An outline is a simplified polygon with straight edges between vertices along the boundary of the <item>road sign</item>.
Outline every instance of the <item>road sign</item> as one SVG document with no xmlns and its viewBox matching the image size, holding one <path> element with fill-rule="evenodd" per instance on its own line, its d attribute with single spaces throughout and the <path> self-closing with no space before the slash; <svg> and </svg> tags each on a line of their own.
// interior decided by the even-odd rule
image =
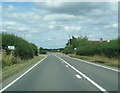
<svg viewBox="0 0 120 93">
<path fill-rule="evenodd" d="M 77 48 L 74 48 L 75 51 Z"/>
<path fill-rule="evenodd" d="M 8 46 L 9 51 L 10 50 L 14 50 L 15 48 L 15 46 Z"/>
</svg>

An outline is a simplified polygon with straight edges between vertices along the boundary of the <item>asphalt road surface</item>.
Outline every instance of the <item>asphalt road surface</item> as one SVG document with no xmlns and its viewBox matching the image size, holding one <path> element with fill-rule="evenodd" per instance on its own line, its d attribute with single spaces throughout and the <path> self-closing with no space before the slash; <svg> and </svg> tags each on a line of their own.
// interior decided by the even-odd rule
<svg viewBox="0 0 120 93">
<path fill-rule="evenodd" d="M 35 66 L 29 71 L 27 72 L 22 76 L 18 79 L 17 79 L 3 89 L 2 91 L 103 91 L 101 92 L 108 91 L 108 92 L 112 91 L 118 91 L 118 71 L 116 71 L 98 66 L 87 63 L 77 59 L 65 56 L 64 56 L 61 54 L 56 54 L 50 53 L 45 59 Z"/>
</svg>

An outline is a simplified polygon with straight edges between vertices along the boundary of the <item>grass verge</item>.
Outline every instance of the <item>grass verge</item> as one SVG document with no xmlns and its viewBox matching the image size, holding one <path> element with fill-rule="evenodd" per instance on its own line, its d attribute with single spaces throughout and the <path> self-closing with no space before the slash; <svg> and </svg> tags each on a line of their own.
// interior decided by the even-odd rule
<svg viewBox="0 0 120 93">
<path fill-rule="evenodd" d="M 2 54 L 0 50 L 0 82 L 2 82 Z M 1 90 L 1 86 L 0 84 L 0 88 Z"/>
<path fill-rule="evenodd" d="M 120 64 L 118 62 L 120 61 L 118 61 L 120 58 L 119 59 L 117 58 L 110 58 L 103 56 L 96 55 L 94 56 L 78 56 L 74 54 L 68 54 L 68 56 L 81 59 L 91 62 L 104 64 L 105 65 L 116 67 L 120 67 Z"/>
<path fill-rule="evenodd" d="M 25 69 L 26 68 L 27 68 L 31 66 L 39 61 L 45 57 L 40 55 L 39 56 L 35 56 L 33 59 L 27 60 L 26 61 L 19 64 L 15 64 L 10 66 L 7 66 L 2 69 L 2 80 L 4 80 L 11 76 L 12 76 Z"/>
</svg>

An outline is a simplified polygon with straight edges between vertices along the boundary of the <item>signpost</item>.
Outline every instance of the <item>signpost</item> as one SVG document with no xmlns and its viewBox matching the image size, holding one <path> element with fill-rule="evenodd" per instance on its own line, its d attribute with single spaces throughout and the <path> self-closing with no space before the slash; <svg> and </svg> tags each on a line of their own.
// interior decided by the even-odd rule
<svg viewBox="0 0 120 93">
<path fill-rule="evenodd" d="M 74 48 L 75 51 L 77 48 Z"/>
<path fill-rule="evenodd" d="M 76 49 L 78 48 L 74 48 L 76 54 Z"/>
<path fill-rule="evenodd" d="M 16 48 L 13 46 L 8 46 L 9 51 L 10 50 L 14 50 Z"/>
<path fill-rule="evenodd" d="M 8 49 L 11 50 L 11 57 L 13 54 L 14 49 L 15 51 L 15 46 L 8 46 Z"/>
</svg>

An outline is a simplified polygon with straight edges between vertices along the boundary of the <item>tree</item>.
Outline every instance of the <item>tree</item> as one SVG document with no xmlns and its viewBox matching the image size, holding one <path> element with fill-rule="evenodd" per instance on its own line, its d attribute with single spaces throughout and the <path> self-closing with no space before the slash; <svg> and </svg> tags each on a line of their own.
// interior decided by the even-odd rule
<svg viewBox="0 0 120 93">
<path fill-rule="evenodd" d="M 86 45 L 88 43 L 88 39 L 85 35 L 85 37 L 80 36 L 82 37 L 77 37 L 76 39 L 73 35 L 72 38 L 68 40 L 67 45 L 66 43 L 66 47 L 65 47 L 63 52 L 67 54 L 71 53 L 75 53 L 76 49 L 75 51 L 75 48 L 79 48 L 78 47 Z"/>
</svg>

